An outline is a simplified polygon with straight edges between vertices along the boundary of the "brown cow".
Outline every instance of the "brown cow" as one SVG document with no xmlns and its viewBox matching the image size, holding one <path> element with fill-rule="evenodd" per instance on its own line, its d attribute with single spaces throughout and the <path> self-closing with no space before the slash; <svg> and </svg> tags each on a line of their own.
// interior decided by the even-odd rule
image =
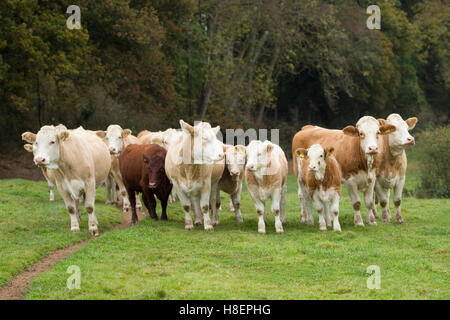
<svg viewBox="0 0 450 320">
<path fill-rule="evenodd" d="M 294 136 L 292 144 L 292 151 L 294 156 L 296 148 L 302 148 L 307 149 L 313 144 L 321 144 L 323 148 L 335 147 L 334 154 L 342 170 L 342 182 L 346 185 L 354 211 L 354 221 L 355 225 L 360 226 L 364 225 L 360 212 L 361 202 L 359 196 L 358 191 L 363 191 L 367 212 L 367 222 L 372 225 L 377 225 L 372 211 L 374 207 L 374 189 L 376 178 L 375 174 L 376 166 L 374 159 L 378 151 L 380 136 L 396 131 L 396 127 L 390 124 L 381 123 L 371 116 L 364 116 L 357 122 L 356 126 L 348 126 L 341 130 L 332 130 L 314 126 L 306 126 Z M 299 197 L 302 203 L 302 220 L 312 224 L 313 222 L 311 207 L 312 203 L 305 186 L 302 182 L 301 175 L 294 165 L 294 172 L 297 177 L 299 188 Z"/>
<path fill-rule="evenodd" d="M 297 160 L 294 164 L 298 170 L 302 172 L 302 179 L 307 188 L 310 198 L 313 200 L 319 216 L 319 226 L 320 230 L 325 231 L 327 226 L 331 226 L 330 213 L 333 218 L 333 227 L 334 231 L 341 231 L 339 220 L 339 204 L 341 193 L 341 184 L 342 174 L 338 163 L 333 155 L 334 148 L 329 148 L 325 150 L 318 144 L 314 144 L 309 149 L 297 148 L 295 154 Z"/>
<path fill-rule="evenodd" d="M 119 163 L 121 175 L 131 203 L 132 211 L 132 223 L 136 224 L 138 220 L 136 212 L 136 201 L 134 195 L 136 193 L 142 193 L 144 203 L 147 208 L 151 218 L 157 220 L 155 194 L 161 202 L 162 211 L 161 220 L 167 220 L 166 210 L 169 196 L 172 189 L 172 185 L 166 175 L 164 167 L 165 165 L 165 159 L 167 151 L 162 147 L 156 144 L 145 145 L 131 144 L 124 149 L 119 157 Z"/>
</svg>

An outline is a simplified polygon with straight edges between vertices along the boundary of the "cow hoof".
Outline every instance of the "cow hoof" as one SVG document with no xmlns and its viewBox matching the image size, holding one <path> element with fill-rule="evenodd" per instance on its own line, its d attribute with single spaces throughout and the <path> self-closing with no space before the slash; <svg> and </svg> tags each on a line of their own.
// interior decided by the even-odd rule
<svg viewBox="0 0 450 320">
<path fill-rule="evenodd" d="M 195 221 L 194 225 L 195 224 L 197 226 L 199 226 L 203 224 L 203 222 L 201 221 Z"/>
<path fill-rule="evenodd" d="M 400 218 L 396 218 L 396 223 L 399 224 L 403 224 L 404 222 L 402 218 L 403 217 L 398 217 Z"/>
<path fill-rule="evenodd" d="M 382 221 L 385 223 L 390 223 L 390 218 L 388 217 L 383 217 Z"/>
<path fill-rule="evenodd" d="M 264 229 L 258 229 L 258 233 L 263 234 L 265 234 L 266 233 Z"/>
<path fill-rule="evenodd" d="M 80 228 L 78 227 L 72 227 L 71 230 L 73 232 L 79 232 L 80 230 Z"/>
<path fill-rule="evenodd" d="M 327 227 L 325 226 L 320 226 L 319 229 L 321 231 L 327 231 Z"/>
<path fill-rule="evenodd" d="M 236 216 L 236 221 L 239 223 L 243 223 L 243 219 L 242 216 L 238 216 L 237 218 Z"/>
<path fill-rule="evenodd" d="M 212 225 L 205 225 L 205 230 L 208 231 L 214 231 L 214 229 Z"/>
<path fill-rule="evenodd" d="M 335 227 L 334 230 L 336 232 L 341 232 L 341 230 L 340 225 L 339 227 Z"/>
<path fill-rule="evenodd" d="M 369 225 L 376 226 L 377 226 L 377 222 L 375 221 L 369 221 L 367 222 Z"/>
<path fill-rule="evenodd" d="M 140 212 L 142 212 L 143 209 L 141 204 L 141 206 L 136 205 L 136 210 Z"/>
<path fill-rule="evenodd" d="M 192 225 L 185 225 L 185 229 L 190 231 L 194 229 L 194 226 Z"/>
<path fill-rule="evenodd" d="M 96 236 L 95 237 L 99 235 L 99 233 L 97 227 L 93 228 L 90 228 L 89 231 L 92 235 L 92 236 Z"/>
<path fill-rule="evenodd" d="M 306 224 L 310 225 L 314 225 L 314 220 L 308 220 L 307 219 Z"/>
<path fill-rule="evenodd" d="M 284 233 L 284 231 L 281 227 L 281 229 L 277 229 L 276 232 L 279 234 Z"/>
</svg>

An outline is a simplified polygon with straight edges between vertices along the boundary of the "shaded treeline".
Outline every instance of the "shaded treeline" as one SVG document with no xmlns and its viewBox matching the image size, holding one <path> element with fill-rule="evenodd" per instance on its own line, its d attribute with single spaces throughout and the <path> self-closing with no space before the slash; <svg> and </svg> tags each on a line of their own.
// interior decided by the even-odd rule
<svg viewBox="0 0 450 320">
<path fill-rule="evenodd" d="M 352 123 L 365 113 L 381 118 L 395 111 L 406 117 L 419 115 L 421 125 L 431 126 L 448 122 L 449 112 L 448 20 L 450 9 L 448 0 L 403 1 L 261 0 L 88 0 L 66 1 L 11 0 L 0 2 L 0 135 L 3 143 L 20 144 L 20 133 L 25 130 L 37 130 L 41 125 L 63 123 L 70 127 L 81 125 L 94 129 L 102 129 L 115 122 L 136 132 L 142 129 L 156 130 L 179 126 L 178 119 L 190 121 L 203 119 L 223 128 L 280 128 L 281 145 L 287 149 L 293 135 L 302 125 L 310 123 L 339 128 Z M 381 31 L 366 28 L 366 7 L 377 3 L 381 9 Z M 66 26 L 66 9 L 73 3 L 81 8 L 81 30 L 69 30 Z"/>
</svg>

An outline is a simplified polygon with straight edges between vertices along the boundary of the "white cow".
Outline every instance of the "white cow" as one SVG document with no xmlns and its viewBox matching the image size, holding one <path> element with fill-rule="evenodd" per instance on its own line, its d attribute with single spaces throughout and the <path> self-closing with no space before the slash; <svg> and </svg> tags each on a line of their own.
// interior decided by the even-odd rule
<svg viewBox="0 0 450 320">
<path fill-rule="evenodd" d="M 29 137 L 33 144 L 34 161 L 37 166 L 46 168 L 48 173 L 54 180 L 59 192 L 63 199 L 70 215 L 72 231 L 79 231 L 79 221 L 80 217 L 78 209 L 80 202 L 84 200 L 84 204 L 88 215 L 88 224 L 91 234 L 98 236 L 98 222 L 95 213 L 95 200 L 96 188 L 107 180 L 111 167 L 111 158 L 107 147 L 102 140 L 92 132 L 85 130 L 81 127 L 70 131 L 63 125 L 55 126 L 43 126 L 36 135 Z"/>
<path fill-rule="evenodd" d="M 109 149 L 110 154 L 112 155 L 111 172 L 112 175 L 119 188 L 119 193 L 121 194 L 123 201 L 123 212 L 128 212 L 130 209 L 130 202 L 128 198 L 127 192 L 123 183 L 119 167 L 119 162 L 118 158 L 123 149 L 130 144 L 141 144 L 140 140 L 131 134 L 131 129 L 123 129 L 118 125 L 109 125 L 106 131 L 96 131 L 97 136 L 103 139 Z M 142 211 L 142 206 L 139 195 L 136 193 L 136 209 Z"/>
<path fill-rule="evenodd" d="M 259 217 L 258 228 L 258 233 L 265 233 L 265 200 L 272 199 L 271 210 L 275 217 L 275 224 L 276 232 L 280 233 L 284 232 L 282 224 L 285 220 L 285 207 L 287 187 L 287 183 L 288 165 L 286 157 L 283 151 L 279 146 L 268 141 L 263 142 L 254 140 L 247 146 L 246 154 L 247 156 L 247 163 L 245 169 L 245 175 L 247 186 Z"/>
<path fill-rule="evenodd" d="M 391 216 L 389 209 L 390 188 L 394 190 L 394 196 L 395 214 L 396 222 L 400 224 L 404 222 L 401 213 L 401 202 L 403 189 L 406 179 L 407 159 L 405 149 L 415 144 L 415 140 L 408 131 L 414 128 L 418 120 L 415 116 L 404 121 L 401 116 L 397 114 L 392 114 L 388 116 L 387 121 L 379 119 L 380 122 L 395 126 L 396 130 L 391 134 L 387 136 L 383 136 L 380 145 L 380 152 L 376 159 L 377 165 L 375 190 L 376 198 L 380 203 L 382 208 L 382 220 L 387 223 L 390 222 Z M 377 216 L 376 207 L 374 207 L 374 215 Z"/>
<path fill-rule="evenodd" d="M 201 224 L 201 213 L 203 216 L 203 221 L 205 230 L 213 230 L 213 225 L 209 215 L 210 201 L 215 204 L 216 200 L 216 189 L 224 168 L 224 159 L 223 144 L 215 137 L 220 127 L 211 128 L 211 124 L 204 122 L 192 126 L 180 119 L 180 124 L 183 131 L 181 137 L 168 150 L 165 162 L 165 170 L 168 177 L 171 181 L 176 190 L 185 214 L 185 229 L 189 230 L 193 230 L 193 223 L 190 215 L 191 201 L 194 208 L 196 224 Z M 213 206 L 213 217 L 214 215 L 215 206 Z"/>
</svg>

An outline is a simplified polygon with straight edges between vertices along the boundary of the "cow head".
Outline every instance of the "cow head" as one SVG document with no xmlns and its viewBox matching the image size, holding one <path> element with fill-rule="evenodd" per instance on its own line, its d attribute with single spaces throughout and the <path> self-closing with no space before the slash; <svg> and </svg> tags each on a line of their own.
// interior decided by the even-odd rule
<svg viewBox="0 0 450 320">
<path fill-rule="evenodd" d="M 244 170 L 246 161 L 246 147 L 241 145 L 231 146 L 225 148 L 225 153 L 226 165 L 229 172 L 232 177 L 235 178 L 239 177 Z"/>
<path fill-rule="evenodd" d="M 274 147 L 274 145 L 269 141 L 262 142 L 258 140 L 253 140 L 247 147 L 246 153 L 247 159 L 246 169 L 250 171 L 258 171 L 262 169 L 268 168 L 270 165 L 270 159 L 271 153 Z"/>
<path fill-rule="evenodd" d="M 58 169 L 60 165 L 58 165 L 60 157 L 60 146 L 63 142 L 69 138 L 69 132 L 64 125 L 59 125 L 57 126 L 43 126 L 36 135 L 34 140 L 32 149 L 34 157 L 35 164 L 41 167 L 45 167 L 51 169 Z"/>
<path fill-rule="evenodd" d="M 193 159 L 195 164 L 205 164 L 219 161 L 224 159 L 223 145 L 221 141 L 218 140 L 216 136 L 220 129 L 219 126 L 212 128 L 210 124 L 206 122 L 201 122 L 194 126 L 192 126 L 180 119 L 180 124 L 183 131 L 189 136 L 190 145 L 183 148 L 190 148 L 191 159 Z M 190 159 L 182 159 L 185 161 Z"/>
<path fill-rule="evenodd" d="M 111 125 L 107 127 L 107 131 L 96 131 L 96 135 L 103 139 L 106 139 L 110 153 L 110 154 L 118 157 L 124 148 L 124 138 L 131 134 L 131 129 L 123 129 L 118 125 Z"/>
<path fill-rule="evenodd" d="M 300 148 L 296 149 L 295 153 L 298 158 L 303 159 L 308 159 L 309 161 L 308 171 L 312 172 L 317 180 L 321 181 L 324 177 L 326 168 L 326 161 L 328 157 L 332 155 L 334 148 L 332 147 L 325 149 L 319 144 L 311 145 L 309 149 Z M 300 171 L 302 169 L 299 167 Z"/>
<path fill-rule="evenodd" d="M 144 165 L 146 170 L 148 174 L 148 187 L 151 189 L 157 189 L 166 176 L 165 169 L 165 152 L 161 151 L 155 154 L 151 155 L 144 153 L 143 158 Z"/>
<path fill-rule="evenodd" d="M 392 151 L 403 151 L 407 147 L 412 146 L 416 143 L 414 137 L 408 131 L 413 129 L 418 121 L 419 120 L 415 117 L 404 120 L 402 118 L 399 114 L 392 114 L 388 116 L 387 120 L 379 119 L 380 122 L 390 124 L 396 127 L 396 129 L 393 133 L 389 135 L 389 146 Z"/>
<path fill-rule="evenodd" d="M 357 122 L 356 127 L 352 126 L 348 126 L 343 129 L 343 133 L 347 135 L 359 138 L 360 142 L 360 147 L 367 156 L 373 156 L 377 154 L 379 150 L 379 144 L 378 139 L 380 135 L 388 134 L 393 132 L 397 129 L 393 125 L 386 123 L 380 123 L 380 121 L 370 116 L 364 116 Z"/>
</svg>

